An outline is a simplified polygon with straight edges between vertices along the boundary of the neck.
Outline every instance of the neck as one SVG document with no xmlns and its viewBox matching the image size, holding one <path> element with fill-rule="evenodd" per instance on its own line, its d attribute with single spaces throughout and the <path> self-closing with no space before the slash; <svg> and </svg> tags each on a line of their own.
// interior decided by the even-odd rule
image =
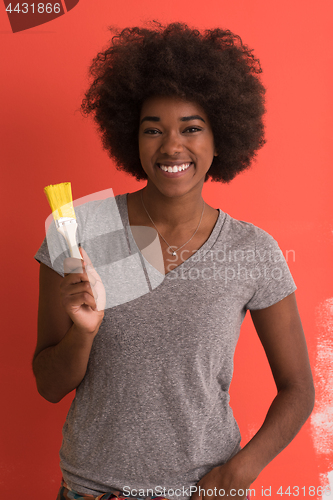
<svg viewBox="0 0 333 500">
<path fill-rule="evenodd" d="M 179 228 L 198 221 L 202 212 L 204 202 L 200 191 L 192 193 L 187 193 L 186 195 L 177 197 L 168 197 L 156 190 L 155 185 L 151 188 L 148 183 L 147 186 L 141 192 L 144 205 L 155 224 L 162 226 L 173 228 Z"/>
</svg>

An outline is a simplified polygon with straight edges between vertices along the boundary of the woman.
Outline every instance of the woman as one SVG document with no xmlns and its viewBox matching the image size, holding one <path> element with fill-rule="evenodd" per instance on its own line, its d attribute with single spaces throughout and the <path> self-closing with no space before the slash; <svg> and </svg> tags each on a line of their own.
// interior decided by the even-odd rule
<svg viewBox="0 0 333 500">
<path fill-rule="evenodd" d="M 286 263 L 274 239 L 258 227 L 237 220 L 204 202 L 201 189 L 207 178 L 227 183 L 248 166 L 263 142 L 264 89 L 257 75 L 261 72 L 259 62 L 235 34 L 217 29 L 201 33 L 177 22 L 164 28 L 156 23 L 151 29 L 126 29 L 113 39 L 111 45 L 94 60 L 91 71 L 95 78 L 81 107 L 85 113 L 93 112 L 103 136 L 103 144 L 120 169 L 148 182 L 142 190 L 82 207 L 78 214 L 84 266 L 80 270 L 76 259 L 65 259 L 65 276 L 51 261 L 45 241 L 35 257 L 41 262 L 38 341 L 33 363 L 39 393 L 54 403 L 76 388 L 76 393 L 63 430 L 64 438 L 60 454 L 64 480 L 57 499 L 124 496 L 211 499 L 229 496 L 241 499 L 264 467 L 292 440 L 311 412 L 314 402 L 314 390 L 305 341 L 294 296 L 295 286 Z M 278 391 L 261 428 L 244 448 L 240 448 L 240 433 L 229 404 L 228 391 L 232 376 L 233 355 L 245 311 L 249 310 L 271 367 Z M 163 262 L 163 270 L 144 257 L 134 227 L 155 229 Z M 110 265 L 120 271 L 120 280 L 104 271 Z M 102 229 L 119 217 L 120 226 Z M 133 257 L 134 266 L 128 271 L 124 263 Z M 140 290 L 131 296 L 122 292 L 127 288 Z M 144 275 L 146 288 L 138 283 Z M 111 206 L 118 208 L 111 217 Z"/>
</svg>

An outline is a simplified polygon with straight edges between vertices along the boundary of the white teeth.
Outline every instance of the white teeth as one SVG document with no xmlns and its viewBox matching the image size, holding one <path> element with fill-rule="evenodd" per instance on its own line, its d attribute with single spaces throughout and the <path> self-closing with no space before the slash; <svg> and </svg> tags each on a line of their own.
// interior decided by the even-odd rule
<svg viewBox="0 0 333 500">
<path fill-rule="evenodd" d="M 185 164 L 184 164 L 176 166 L 176 165 L 172 167 L 173 166 L 169 166 L 161 165 L 160 163 L 159 167 L 164 171 L 171 172 L 176 172 L 184 170 L 188 168 L 191 164 L 192 163 L 187 163 Z"/>
</svg>

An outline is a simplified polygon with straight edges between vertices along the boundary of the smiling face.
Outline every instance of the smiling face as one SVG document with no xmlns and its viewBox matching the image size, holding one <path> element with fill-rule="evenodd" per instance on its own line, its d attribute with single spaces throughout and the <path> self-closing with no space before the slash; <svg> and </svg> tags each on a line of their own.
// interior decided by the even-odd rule
<svg viewBox="0 0 333 500">
<path fill-rule="evenodd" d="M 181 196 L 191 192 L 201 191 L 207 173 L 216 154 L 213 133 L 207 115 L 199 104 L 183 100 L 176 97 L 167 97 L 152 97 L 145 101 L 141 109 L 139 132 L 139 151 L 141 164 L 148 178 L 148 188 L 154 187 L 166 196 Z"/>
</svg>

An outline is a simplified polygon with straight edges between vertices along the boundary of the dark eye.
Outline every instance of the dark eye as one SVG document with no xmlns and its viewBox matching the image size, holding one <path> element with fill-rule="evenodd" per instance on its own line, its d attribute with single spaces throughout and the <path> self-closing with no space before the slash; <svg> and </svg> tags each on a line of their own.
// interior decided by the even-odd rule
<svg viewBox="0 0 333 500">
<path fill-rule="evenodd" d="M 160 133 L 160 131 L 156 129 L 148 129 L 144 131 L 144 134 L 152 135 L 156 135 Z"/>
<path fill-rule="evenodd" d="M 188 132 L 193 133 L 203 130 L 202 129 L 198 127 L 194 127 L 194 126 L 192 127 L 188 127 L 187 130 L 186 128 L 184 132 Z"/>
</svg>

